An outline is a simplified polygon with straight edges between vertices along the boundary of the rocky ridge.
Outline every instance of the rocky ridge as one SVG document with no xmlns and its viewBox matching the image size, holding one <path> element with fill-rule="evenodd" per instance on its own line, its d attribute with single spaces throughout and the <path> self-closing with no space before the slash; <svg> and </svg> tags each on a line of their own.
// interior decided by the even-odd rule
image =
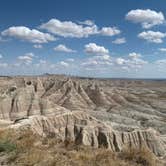
<svg viewBox="0 0 166 166">
<path fill-rule="evenodd" d="M 80 78 L 61 76 L 42 76 L 38 77 L 0 77 L 0 127 L 11 127 L 15 129 L 18 129 L 30 127 L 35 132 L 42 136 L 50 136 L 64 140 L 70 140 L 76 143 L 98 147 L 104 146 L 113 150 L 114 151 L 120 151 L 123 147 L 127 145 L 139 147 L 145 145 L 158 156 L 164 156 L 166 152 L 166 101 L 166 81 L 142 80 L 120 80 L 98 79 Z"/>
</svg>

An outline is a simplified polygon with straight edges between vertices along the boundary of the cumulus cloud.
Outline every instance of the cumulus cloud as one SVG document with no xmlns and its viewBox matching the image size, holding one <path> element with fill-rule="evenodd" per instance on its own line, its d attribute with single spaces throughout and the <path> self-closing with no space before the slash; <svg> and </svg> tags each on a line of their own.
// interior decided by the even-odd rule
<svg viewBox="0 0 166 166">
<path fill-rule="evenodd" d="M 119 69 L 123 71 L 123 70 L 127 70 L 128 72 L 132 72 L 134 69 L 134 71 L 138 71 L 138 69 L 140 69 L 144 66 L 148 64 L 148 61 L 143 60 L 141 54 L 139 54 L 134 52 L 132 53 L 131 53 L 125 58 L 120 57 L 116 58 L 112 57 L 112 59 L 109 55 L 99 56 L 94 56 L 86 59 L 82 61 L 81 66 L 88 68 L 88 70 L 92 69 L 96 69 L 95 70 L 99 68 L 101 69 L 105 68 L 106 70 L 111 69 L 115 69 L 119 70 Z"/>
<path fill-rule="evenodd" d="M 39 49 L 44 47 L 40 44 L 36 44 L 34 45 L 33 46 L 33 47 Z"/>
<path fill-rule="evenodd" d="M 48 21 L 48 22 L 41 25 L 40 28 L 43 29 L 47 30 L 49 32 L 59 36 L 66 37 L 74 37 L 78 38 L 87 37 L 90 35 L 96 34 L 98 31 L 98 29 L 96 25 L 90 26 L 85 26 L 77 24 L 71 21 L 61 21 L 57 19 L 52 19 Z"/>
<path fill-rule="evenodd" d="M 133 68 L 137 68 L 135 69 L 140 68 L 144 65 L 149 63 L 147 62 L 149 61 L 146 61 L 142 59 L 142 55 L 138 53 L 132 52 L 133 53 L 129 53 L 129 58 L 126 62 L 126 63 L 130 69 L 130 67 Z"/>
<path fill-rule="evenodd" d="M 69 58 L 65 60 L 69 62 L 73 62 L 76 61 L 72 58 Z"/>
<path fill-rule="evenodd" d="M 47 66 L 48 68 L 48 64 L 49 65 L 47 61 L 42 59 L 39 59 L 38 63 L 34 64 L 34 66 L 38 67 L 42 67 L 40 68 L 45 67 Z"/>
<path fill-rule="evenodd" d="M 133 52 L 131 53 L 129 53 L 128 58 L 122 58 L 120 57 L 115 59 L 114 62 L 114 63 L 123 69 L 127 70 L 128 71 L 131 69 L 135 69 L 137 71 L 140 67 L 141 69 L 144 65 L 148 64 L 148 61 L 143 60 L 141 57 L 142 57 L 141 54 Z"/>
<path fill-rule="evenodd" d="M 18 56 L 17 59 L 26 64 L 31 64 L 33 60 L 34 54 L 32 53 L 26 53 L 26 54 L 22 56 Z"/>
<path fill-rule="evenodd" d="M 45 60 L 40 59 L 39 62 L 41 64 L 46 64 L 48 62 Z"/>
<path fill-rule="evenodd" d="M 75 50 L 74 50 L 65 46 L 66 45 L 60 44 L 53 49 L 56 51 L 70 53 L 75 53 L 77 51 Z"/>
<path fill-rule="evenodd" d="M 133 52 L 131 53 L 129 53 L 129 57 L 132 59 L 137 59 L 142 57 L 141 54 Z"/>
<path fill-rule="evenodd" d="M 5 30 L 1 33 L 3 36 L 7 36 L 12 37 L 23 40 L 24 41 L 26 41 L 34 43 L 46 43 L 50 41 L 54 41 L 56 40 L 54 36 L 50 35 L 51 34 L 41 32 L 35 29 L 32 29 L 32 30 L 27 27 L 23 26 L 15 26 L 11 27 Z"/>
<path fill-rule="evenodd" d="M 96 24 L 94 24 L 94 21 L 90 20 L 86 20 L 84 21 L 80 21 L 77 23 L 84 25 L 92 26 Z"/>
<path fill-rule="evenodd" d="M 1 53 L 0 55 L 0 59 L 4 58 L 3 57 Z"/>
<path fill-rule="evenodd" d="M 126 20 L 127 20 L 131 21 L 135 23 L 139 23 L 141 24 L 143 28 L 147 29 L 153 27 L 153 26 L 163 24 L 165 20 L 164 16 L 162 12 L 157 12 L 153 10 L 148 9 L 144 10 L 140 9 L 135 9 L 137 10 L 132 10 L 127 13 L 126 16 Z"/>
<path fill-rule="evenodd" d="M 62 61 L 59 63 L 61 66 L 67 67 L 70 65 L 66 62 Z"/>
<path fill-rule="evenodd" d="M 88 43 L 90 44 L 86 44 L 85 47 L 84 51 L 88 54 L 95 55 L 105 55 L 109 54 L 109 50 L 102 46 L 97 45 L 94 43 Z"/>
<path fill-rule="evenodd" d="M 81 63 L 81 66 L 92 67 L 98 66 L 98 65 L 102 66 L 100 65 L 104 66 L 102 65 L 106 66 L 104 65 L 112 65 L 111 57 L 108 55 L 105 55 L 101 56 L 96 56 L 85 59 L 84 62 Z"/>
<path fill-rule="evenodd" d="M 112 36 L 120 34 L 122 32 L 116 27 L 103 27 L 100 31 L 99 33 L 104 36 Z"/>
<path fill-rule="evenodd" d="M 18 58 L 19 60 L 32 61 L 32 57 L 26 55 L 24 56 L 19 56 Z"/>
<path fill-rule="evenodd" d="M 118 58 L 115 60 L 116 64 L 121 65 L 123 65 L 126 61 L 126 60 L 122 58 Z"/>
<path fill-rule="evenodd" d="M 166 52 L 166 48 L 159 48 L 158 50 L 162 52 Z"/>
<path fill-rule="evenodd" d="M 126 39 L 124 38 L 119 38 L 115 39 L 112 43 L 117 44 L 122 44 L 126 43 Z"/>
<path fill-rule="evenodd" d="M 93 21 L 89 20 L 86 20 L 82 22 L 75 23 L 71 21 L 61 21 L 57 19 L 52 19 L 47 22 L 48 23 L 44 23 L 39 27 L 42 29 L 44 29 L 51 33 L 52 33 L 59 36 L 66 37 L 79 38 L 88 37 L 91 35 L 97 35 L 108 36 L 112 36 L 120 34 L 122 32 L 116 27 L 104 27 L 100 29 L 99 29 L 97 25 L 95 25 Z"/>
<path fill-rule="evenodd" d="M 126 63 L 128 66 L 128 67 L 133 68 L 137 68 L 135 69 L 140 68 L 144 65 L 148 63 L 148 62 L 142 59 L 138 58 L 137 59 L 127 60 Z"/>
<path fill-rule="evenodd" d="M 145 31 L 138 34 L 139 39 L 140 38 L 149 41 L 147 42 L 158 43 L 162 43 L 163 42 L 163 38 L 165 38 L 166 37 L 166 33 L 163 33 L 158 31 L 154 32 L 156 31 Z"/>
<path fill-rule="evenodd" d="M 85 66 L 93 66 L 98 65 L 98 62 L 95 60 L 88 59 L 90 60 L 85 62 L 84 62 L 80 65 Z"/>
</svg>

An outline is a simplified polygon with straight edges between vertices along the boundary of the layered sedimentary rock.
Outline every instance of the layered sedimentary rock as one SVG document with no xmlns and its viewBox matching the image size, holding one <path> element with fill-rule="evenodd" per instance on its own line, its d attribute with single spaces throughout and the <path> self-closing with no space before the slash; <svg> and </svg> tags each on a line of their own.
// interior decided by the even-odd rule
<svg viewBox="0 0 166 166">
<path fill-rule="evenodd" d="M 137 130 L 130 132 L 123 132 L 115 131 L 111 126 L 104 123 L 89 115 L 84 112 L 78 111 L 71 112 L 67 110 L 63 112 L 55 115 L 39 116 L 32 116 L 27 119 L 21 120 L 14 124 L 9 127 L 19 130 L 21 130 L 29 128 L 40 135 L 44 137 L 51 137 L 65 141 L 69 141 L 74 142 L 77 144 L 81 144 L 95 147 L 96 148 L 101 147 L 105 147 L 110 149 L 113 151 L 120 151 L 127 146 L 141 148 L 142 146 L 146 146 L 148 148 L 157 155 L 161 156 L 165 155 L 165 145 L 156 131 L 152 129 L 141 130 Z"/>
<path fill-rule="evenodd" d="M 0 77 L 0 127 L 9 126 L 7 125 L 14 127 L 29 126 L 40 135 L 53 135 L 62 139 L 62 140 L 69 139 L 76 142 L 97 147 L 104 146 L 116 151 L 120 151 L 125 145 L 136 146 L 140 147 L 143 143 L 152 150 L 157 155 L 164 155 L 165 151 L 166 133 L 166 81 L 144 80 L 119 80 L 99 79 L 79 78 L 51 75 L 53 76 L 27 77 Z"/>
</svg>

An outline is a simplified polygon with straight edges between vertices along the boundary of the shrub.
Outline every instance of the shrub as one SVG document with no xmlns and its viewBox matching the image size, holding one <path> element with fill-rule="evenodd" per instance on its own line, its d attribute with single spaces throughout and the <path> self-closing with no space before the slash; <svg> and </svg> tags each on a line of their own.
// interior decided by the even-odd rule
<svg viewBox="0 0 166 166">
<path fill-rule="evenodd" d="M 125 148 L 120 154 L 120 157 L 125 160 L 132 161 L 143 166 L 154 166 L 158 165 L 156 163 L 156 159 L 155 155 L 151 152 L 145 147 L 137 148 L 127 147 L 129 148 Z"/>
<path fill-rule="evenodd" d="M 15 147 L 17 146 L 9 141 L 3 141 L 5 142 L 0 142 L 0 152 L 10 152 L 15 151 L 17 147 Z"/>
</svg>

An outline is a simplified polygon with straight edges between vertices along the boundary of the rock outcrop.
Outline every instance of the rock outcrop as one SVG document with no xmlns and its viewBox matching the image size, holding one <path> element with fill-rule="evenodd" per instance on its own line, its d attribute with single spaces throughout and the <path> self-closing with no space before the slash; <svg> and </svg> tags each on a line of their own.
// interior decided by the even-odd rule
<svg viewBox="0 0 166 166">
<path fill-rule="evenodd" d="M 164 155 L 166 150 L 165 148 L 166 142 L 166 88 L 166 81 L 159 81 L 149 80 L 145 81 L 141 80 L 119 80 L 78 78 L 61 76 L 41 76 L 39 77 L 0 77 L 0 127 L 11 126 L 11 123 L 13 128 L 30 126 L 34 131 L 43 136 L 52 135 L 63 140 L 70 139 L 75 142 L 96 147 L 105 146 L 115 151 L 120 151 L 123 147 L 127 145 L 140 147 L 144 144 L 157 155 Z"/>
<path fill-rule="evenodd" d="M 72 112 L 68 111 L 63 111 L 65 112 L 54 115 L 40 116 L 31 116 L 27 119 L 23 119 L 12 125 L 9 127 L 19 130 L 27 129 L 28 128 L 32 129 L 34 133 L 38 133 L 40 135 L 44 137 L 51 137 L 65 141 L 69 141 L 74 142 L 77 144 L 81 144 L 89 146 L 92 146 L 96 148 L 101 147 L 105 147 L 110 149 L 113 151 L 120 151 L 127 146 L 140 148 L 141 146 L 145 146 L 157 155 L 162 157 L 165 153 L 165 145 L 156 131 L 152 129 L 142 130 L 137 130 L 130 132 L 123 132 L 115 131 L 111 126 L 104 123 L 89 115 L 84 112 L 76 111 Z"/>
</svg>

